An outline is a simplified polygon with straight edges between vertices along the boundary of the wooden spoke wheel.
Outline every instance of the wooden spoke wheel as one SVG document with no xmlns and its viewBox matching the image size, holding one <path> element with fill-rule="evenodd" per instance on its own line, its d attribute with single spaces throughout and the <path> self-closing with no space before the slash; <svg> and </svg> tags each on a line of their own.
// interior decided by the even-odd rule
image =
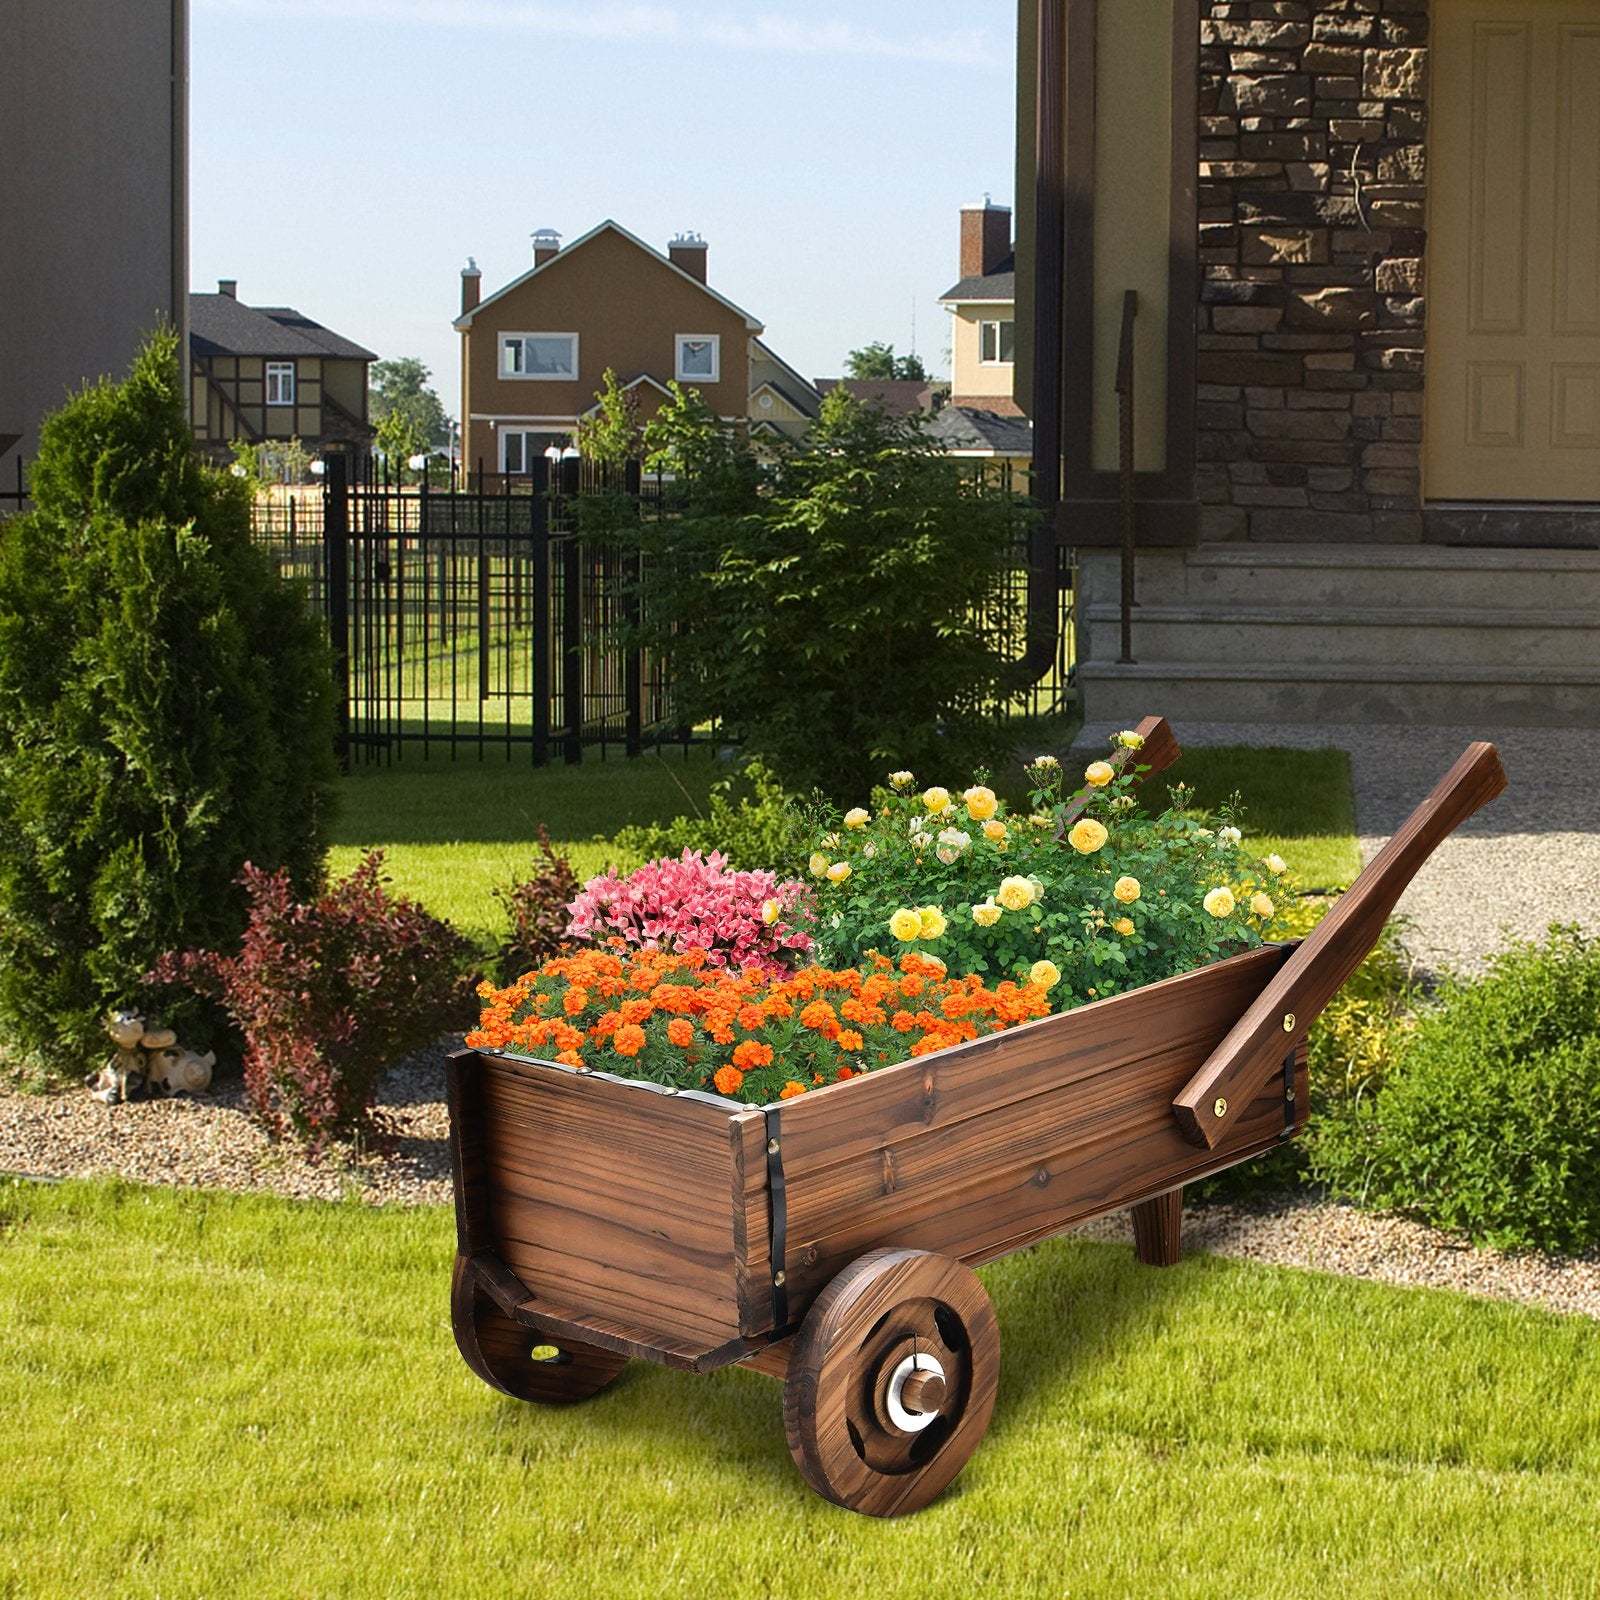
<svg viewBox="0 0 1600 1600">
<path fill-rule="evenodd" d="M 955 1478 L 981 1440 L 992 1413 L 998 1377 L 1000 1344 L 997 1320 L 982 1285 L 972 1271 L 952 1258 L 892 1247 L 861 1256 L 831 1281 L 816 1299 L 797 1333 L 785 1383 L 784 1414 L 789 1446 L 802 1475 L 819 1494 L 841 1506 L 875 1516 L 901 1515 L 924 1507 Z"/>
<path fill-rule="evenodd" d="M 558 1341 L 509 1317 L 483 1289 L 467 1257 L 457 1255 L 451 1290 L 452 1321 L 457 1346 L 470 1369 L 490 1386 L 517 1399 L 547 1405 L 568 1404 L 587 1399 L 613 1380 L 626 1364 L 626 1356 L 574 1341 Z"/>
</svg>

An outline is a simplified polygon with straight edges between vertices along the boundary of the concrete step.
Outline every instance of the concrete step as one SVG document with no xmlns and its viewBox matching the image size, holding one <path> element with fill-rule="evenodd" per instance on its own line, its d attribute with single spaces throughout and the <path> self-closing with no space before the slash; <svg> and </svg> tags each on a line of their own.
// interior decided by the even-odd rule
<svg viewBox="0 0 1600 1600">
<path fill-rule="evenodd" d="M 1256 663 L 1279 671 L 1288 662 L 1409 665 L 1522 666 L 1537 660 L 1549 674 L 1600 664 L 1600 605 L 1574 610 L 1449 606 L 1351 606 L 1276 600 L 1274 604 L 1218 603 L 1166 605 L 1141 602 L 1132 612 L 1132 647 L 1135 658 Z M 1105 601 L 1088 603 L 1080 613 L 1089 657 L 1114 660 L 1120 649 L 1120 606 Z"/>
<path fill-rule="evenodd" d="M 1382 546 L 1275 545 L 1242 542 L 1204 545 L 1188 552 L 1140 551 L 1136 564 L 1136 598 L 1153 605 L 1285 603 L 1390 606 L 1414 603 L 1432 607 L 1502 605 L 1521 610 L 1561 610 L 1600 609 L 1600 551 L 1472 549 L 1420 545 Z M 1115 552 L 1094 552 L 1097 561 L 1115 560 Z"/>
<path fill-rule="evenodd" d="M 1129 666 L 1110 660 L 1080 660 L 1077 679 L 1087 718 L 1129 725 L 1154 711 L 1181 725 L 1183 721 L 1520 725 L 1539 727 L 1600 727 L 1600 660 L 1586 667 L 1479 665 L 1410 665 L 1319 662 L 1288 669 L 1258 662 L 1142 659 Z"/>
</svg>

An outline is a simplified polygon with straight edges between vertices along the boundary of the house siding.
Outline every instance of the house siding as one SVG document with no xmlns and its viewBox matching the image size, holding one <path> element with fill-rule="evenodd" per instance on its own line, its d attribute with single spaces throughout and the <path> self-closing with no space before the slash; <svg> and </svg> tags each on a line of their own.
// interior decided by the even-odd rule
<svg viewBox="0 0 1600 1600">
<path fill-rule="evenodd" d="M 1197 486 L 1204 538 L 1272 541 L 1409 542 L 1424 536 L 1420 498 L 1425 302 L 1425 205 L 1429 15 L 1426 0 L 1331 0 L 1319 4 L 1202 0 L 1199 100 L 1199 262 Z"/>
</svg>

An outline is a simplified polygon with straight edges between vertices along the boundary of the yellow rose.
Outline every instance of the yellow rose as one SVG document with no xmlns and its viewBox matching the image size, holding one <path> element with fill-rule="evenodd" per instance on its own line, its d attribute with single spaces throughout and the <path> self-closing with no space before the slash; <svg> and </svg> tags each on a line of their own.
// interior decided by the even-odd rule
<svg viewBox="0 0 1600 1600">
<path fill-rule="evenodd" d="M 898 771 L 890 775 L 890 784 L 897 789 L 908 789 L 914 785 L 914 775 L 908 771 Z"/>
<path fill-rule="evenodd" d="M 1029 821 L 1032 826 L 1041 829 L 1052 828 L 1055 824 L 1053 817 L 1040 813 L 1035 813 L 1030 816 Z"/>
<path fill-rule="evenodd" d="M 1287 864 L 1280 856 L 1273 854 L 1268 856 L 1265 863 L 1270 873 L 1280 875 L 1287 871 Z"/>
<path fill-rule="evenodd" d="M 1204 898 L 1203 904 L 1206 911 L 1215 918 L 1225 918 L 1235 910 L 1235 901 L 1232 892 L 1225 886 L 1218 886 L 1210 891 Z"/>
<path fill-rule="evenodd" d="M 1255 915 L 1264 919 L 1271 919 L 1277 910 L 1274 902 L 1266 893 L 1258 892 L 1251 898 L 1251 910 Z"/>
<path fill-rule="evenodd" d="M 778 920 L 781 908 L 776 898 L 764 901 L 761 909 L 762 921 L 769 926 L 774 925 Z"/>
<path fill-rule="evenodd" d="M 851 875 L 852 869 L 847 862 L 841 861 L 828 866 L 826 873 L 827 878 L 834 883 L 841 883 Z"/>
<path fill-rule="evenodd" d="M 1060 764 L 1058 758 L 1051 754 L 1042 754 L 1031 764 L 1034 769 L 1050 770 L 1058 768 Z"/>
<path fill-rule="evenodd" d="M 809 865 L 809 869 L 812 875 L 819 877 L 826 875 L 831 864 L 828 857 L 820 852 L 811 854 Z"/>
<path fill-rule="evenodd" d="M 1012 876 L 1002 881 L 995 896 L 1001 906 L 1007 909 L 1017 911 L 1023 910 L 1033 903 L 1035 896 L 1032 884 L 1026 877 Z"/>
<path fill-rule="evenodd" d="M 936 816 L 951 808 L 951 801 L 948 791 L 941 786 L 934 786 L 925 791 L 922 796 L 922 801 L 929 813 Z"/>
<path fill-rule="evenodd" d="M 912 941 L 922 936 L 922 919 L 916 911 L 901 907 L 890 917 L 889 930 L 896 939 L 903 941 Z"/>
<path fill-rule="evenodd" d="M 1110 763 L 1103 761 L 1096 761 L 1087 768 L 1084 775 L 1086 783 L 1095 787 L 1101 787 L 1111 782 L 1115 775 L 1115 770 Z"/>
<path fill-rule="evenodd" d="M 1141 886 L 1138 880 L 1130 876 L 1122 876 L 1114 884 L 1113 893 L 1116 899 L 1125 904 L 1131 904 L 1140 898 Z"/>
<path fill-rule="evenodd" d="M 1073 826 L 1068 835 L 1069 842 L 1075 850 L 1085 855 L 1095 853 L 1107 843 L 1108 833 L 1104 825 L 1092 818 L 1082 818 Z"/>
<path fill-rule="evenodd" d="M 933 940 L 942 936 L 946 930 L 947 924 L 942 911 L 937 907 L 930 906 L 918 909 L 921 937 L 926 940 Z"/>
<path fill-rule="evenodd" d="M 977 821 L 986 821 L 995 815 L 998 802 L 995 793 L 989 788 L 982 786 L 974 786 L 965 791 L 963 796 L 970 818 Z"/>
<path fill-rule="evenodd" d="M 971 907 L 971 917 L 976 924 L 983 927 L 993 926 L 999 919 L 1001 915 L 1001 907 L 991 902 L 986 902 Z"/>
<path fill-rule="evenodd" d="M 1134 935 L 1136 929 L 1132 919 L 1123 916 L 1109 925 L 1117 932 L 1125 937 Z"/>
<path fill-rule="evenodd" d="M 1141 735 L 1131 730 L 1124 730 L 1115 736 L 1114 741 L 1119 747 L 1131 750 L 1137 750 L 1143 747 L 1145 741 Z"/>
<path fill-rule="evenodd" d="M 1061 973 L 1054 963 L 1047 960 L 1040 960 L 1033 963 L 1029 973 L 1029 982 L 1045 989 L 1053 988 L 1060 980 Z"/>
<path fill-rule="evenodd" d="M 984 836 L 992 841 L 1001 841 L 1008 838 L 1008 831 L 1005 823 L 997 819 L 990 819 L 983 823 L 983 830 Z"/>
<path fill-rule="evenodd" d="M 847 812 L 842 820 L 846 829 L 856 829 L 866 826 L 870 820 L 870 813 L 864 808 L 856 807 Z"/>
</svg>

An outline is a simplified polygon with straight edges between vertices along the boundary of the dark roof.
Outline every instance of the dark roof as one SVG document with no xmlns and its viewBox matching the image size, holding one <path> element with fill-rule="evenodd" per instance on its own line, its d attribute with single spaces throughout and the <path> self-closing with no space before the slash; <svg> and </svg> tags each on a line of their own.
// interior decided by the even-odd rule
<svg viewBox="0 0 1600 1600">
<path fill-rule="evenodd" d="M 1009 256 L 1001 264 L 1001 270 L 989 275 L 965 277 L 940 297 L 940 301 L 1014 301 L 1016 296 L 1014 258 Z"/>
<path fill-rule="evenodd" d="M 947 406 L 928 424 L 928 436 L 944 444 L 950 450 L 980 450 L 1008 456 L 1031 456 L 1033 444 L 1033 424 L 1025 417 L 1002 416 L 994 412 L 966 406 Z"/>
<path fill-rule="evenodd" d="M 374 353 L 312 321 L 293 308 L 253 308 L 221 293 L 193 294 L 189 297 L 191 351 L 198 356 L 241 355 L 249 356 L 350 359 L 370 362 L 378 359 Z"/>
<path fill-rule="evenodd" d="M 824 395 L 841 386 L 857 401 L 879 407 L 889 416 L 897 418 L 916 413 L 931 413 L 934 408 L 934 392 L 948 386 L 942 381 L 910 379 L 892 380 L 861 380 L 834 378 L 814 379 L 814 387 Z"/>
</svg>

